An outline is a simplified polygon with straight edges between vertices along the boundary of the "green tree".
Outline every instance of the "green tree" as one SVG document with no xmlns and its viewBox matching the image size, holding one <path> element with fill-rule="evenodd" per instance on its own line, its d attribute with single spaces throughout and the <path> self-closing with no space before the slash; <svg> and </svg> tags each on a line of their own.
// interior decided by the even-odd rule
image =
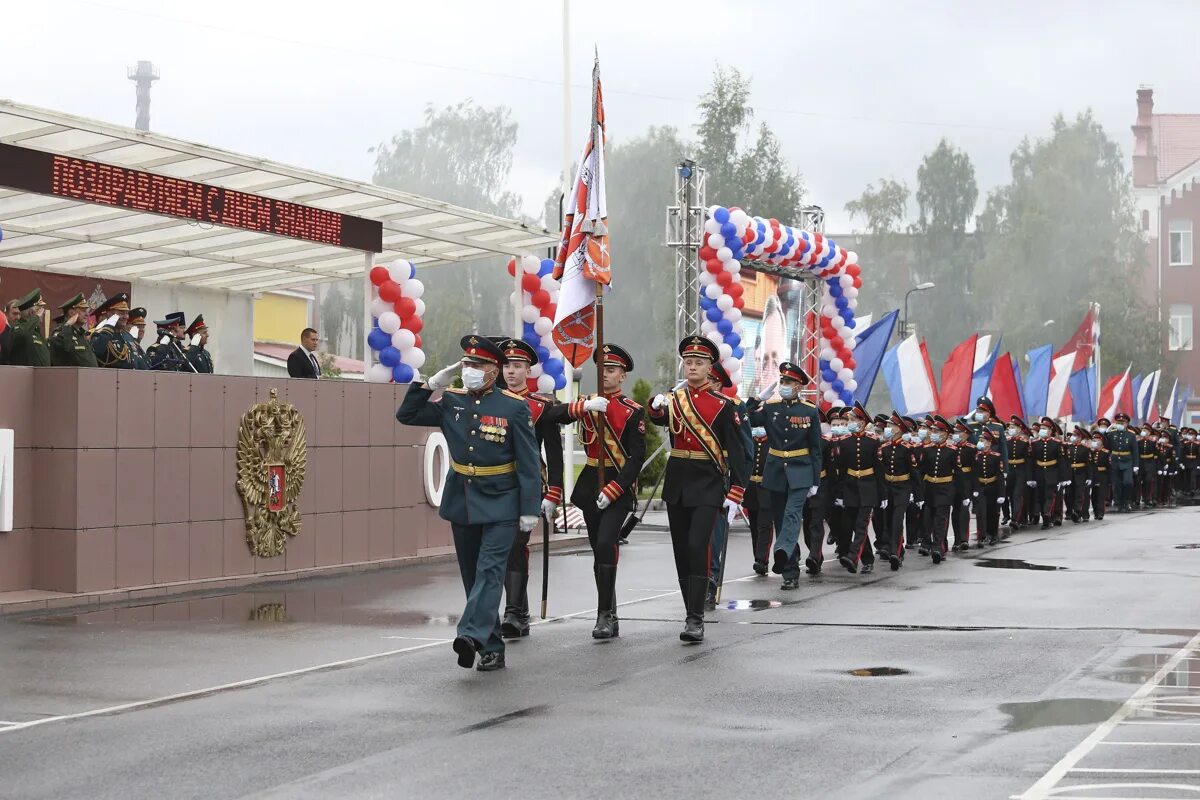
<svg viewBox="0 0 1200 800">
<path fill-rule="evenodd" d="M 646 465 L 639 479 L 639 486 L 642 491 L 648 491 L 653 488 L 665 468 L 667 455 L 664 451 Z M 647 458 L 657 451 L 663 440 L 663 436 L 659 427 L 647 422 L 646 427 L 645 445 Z M 653 391 L 652 385 L 644 379 L 638 379 L 633 386 L 632 398 L 645 408 Z"/>
<path fill-rule="evenodd" d="M 879 238 L 898 231 L 907 214 L 907 205 L 910 194 L 910 190 L 904 182 L 883 177 L 877 190 L 874 184 L 868 184 L 859 199 L 846 203 L 845 208 L 852 220 L 862 218 L 866 224 L 866 232 Z"/>
</svg>

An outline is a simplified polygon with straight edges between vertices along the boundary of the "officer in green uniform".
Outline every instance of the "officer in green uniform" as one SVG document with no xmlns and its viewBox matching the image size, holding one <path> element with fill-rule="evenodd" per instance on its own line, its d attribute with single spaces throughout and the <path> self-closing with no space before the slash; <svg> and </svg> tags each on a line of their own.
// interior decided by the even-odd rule
<svg viewBox="0 0 1200 800">
<path fill-rule="evenodd" d="M 1136 460 L 1137 454 L 1137 441 L 1133 433 L 1128 430 L 1130 415 L 1119 411 L 1114 417 L 1114 423 L 1105 434 L 1105 446 L 1110 452 L 1110 458 L 1113 494 L 1114 513 L 1126 513 L 1130 511 L 1133 500 L 1133 476 L 1138 467 Z"/>
<path fill-rule="evenodd" d="M 134 369 L 133 354 L 129 344 L 127 330 L 129 314 L 128 297 L 125 293 L 118 293 L 106 301 L 95 310 L 98 324 L 91 337 L 91 346 L 99 366 L 108 368 L 127 369 Z"/>
<path fill-rule="evenodd" d="M 969 443 L 973 446 L 978 445 L 981 432 L 985 429 L 989 430 L 993 435 L 993 441 L 990 447 L 994 452 L 998 452 L 1001 457 L 1002 470 L 1007 471 L 1009 455 L 1008 443 L 1005 426 L 997 420 L 995 406 L 991 398 L 984 395 L 978 398 L 976 408 L 967 423 Z"/>
<path fill-rule="evenodd" d="M 496 382 L 506 358 L 499 344 L 482 335 L 468 335 L 460 341 L 466 357 L 423 382 L 411 384 L 395 417 L 405 425 L 440 427 L 452 459 L 438 514 L 451 523 L 458 562 L 467 597 L 453 645 L 460 667 L 472 668 L 477 652 L 483 652 L 477 670 L 490 671 L 505 668 L 505 644 L 502 637 L 499 611 L 508 556 L 518 531 L 529 532 L 536 526 L 542 499 L 540 459 L 532 418 L 525 399 L 498 386 Z M 448 388 L 460 366 L 464 389 Z M 441 388 L 447 390 L 438 401 L 430 400 L 433 393 Z"/>
<path fill-rule="evenodd" d="M 178 340 L 183 334 L 185 319 L 183 312 L 171 312 L 163 320 L 155 321 L 157 327 L 156 342 L 147 349 L 146 353 L 151 370 L 193 372 L 192 368 L 187 362 L 184 352 L 180 347 Z"/>
<path fill-rule="evenodd" d="M 209 333 L 202 315 L 197 315 L 186 331 L 185 342 L 189 345 L 185 352 L 186 360 L 197 374 L 212 374 L 214 370 L 211 355 L 206 349 Z"/>
<path fill-rule="evenodd" d="M 133 370 L 150 370 L 149 360 L 141 344 L 145 335 L 146 325 L 146 308 L 137 307 L 129 310 L 126 329 L 123 333 L 123 337 L 130 350 L 130 360 Z"/>
<path fill-rule="evenodd" d="M 63 313 L 63 322 L 52 334 L 49 341 L 52 366 L 95 367 L 99 366 L 88 335 L 87 321 L 88 305 L 81 292 L 59 307 Z"/>
<path fill-rule="evenodd" d="M 776 537 L 772 571 L 783 576 L 783 588 L 797 588 L 800 572 L 796 553 L 801 533 L 804 505 L 808 497 L 816 493 L 822 466 L 821 418 L 815 406 L 799 398 L 800 387 L 812 381 L 801 367 L 790 362 L 780 364 L 779 397 L 762 404 L 752 401 L 748 405 L 751 424 L 764 429 L 768 440 L 768 450 L 763 472 L 762 486 L 773 494 Z M 820 566 L 810 558 L 810 570 Z"/>
<path fill-rule="evenodd" d="M 17 366 L 51 366 L 51 360 L 49 348 L 43 334 L 43 318 L 46 308 L 40 289 L 35 289 L 17 301 L 18 310 L 21 316 L 20 321 L 13 326 L 8 363 Z"/>
</svg>

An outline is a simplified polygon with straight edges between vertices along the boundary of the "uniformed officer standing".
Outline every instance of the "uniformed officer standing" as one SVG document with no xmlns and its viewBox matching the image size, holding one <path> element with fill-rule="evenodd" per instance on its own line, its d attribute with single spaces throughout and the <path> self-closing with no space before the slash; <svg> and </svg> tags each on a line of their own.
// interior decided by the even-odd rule
<svg viewBox="0 0 1200 800">
<path fill-rule="evenodd" d="M 1067 438 L 1063 448 L 1064 463 L 1069 466 L 1070 483 L 1066 488 L 1063 501 L 1069 518 L 1076 523 L 1087 519 L 1089 494 L 1092 485 L 1091 466 L 1088 449 L 1085 443 L 1089 437 L 1088 433 L 1077 425 Z"/>
<path fill-rule="evenodd" d="M 123 337 L 130 350 L 130 361 L 134 370 L 150 370 L 149 360 L 141 344 L 145 336 L 146 330 L 146 308 L 136 307 L 129 311 L 126 328 Z"/>
<path fill-rule="evenodd" d="M 207 326 L 202 315 L 197 315 L 185 331 L 186 358 L 193 371 L 199 374 L 212 374 L 214 370 L 212 356 L 206 349 L 209 334 Z"/>
<path fill-rule="evenodd" d="M 508 391 L 525 399 L 533 422 L 539 453 L 544 453 L 543 468 L 544 489 L 541 504 L 541 514 L 548 520 L 552 520 L 556 509 L 563 496 L 563 463 L 562 442 L 557 423 L 550 418 L 548 411 L 556 405 L 554 398 L 530 392 L 528 382 L 530 368 L 539 362 L 533 346 L 521 340 L 498 336 L 495 341 L 502 350 L 506 360 L 501 371 Z M 517 535 L 509 555 L 504 582 L 505 606 L 501 630 L 503 638 L 510 639 L 529 635 L 530 621 L 528 592 L 530 532 L 520 531 Z"/>
<path fill-rule="evenodd" d="M 765 427 L 755 425 L 752 429 L 754 453 L 750 483 L 745 492 L 742 505 L 747 514 L 751 532 L 753 560 L 753 571 L 760 576 L 767 575 L 769 568 L 768 561 L 774 536 L 774 530 L 771 492 L 762 486 L 763 476 L 769 445 Z"/>
<path fill-rule="evenodd" d="M 1032 479 L 1034 483 L 1034 505 L 1037 514 L 1041 516 L 1043 530 L 1050 528 L 1056 495 L 1062 481 L 1060 462 L 1062 454 L 1061 443 L 1053 436 L 1058 427 L 1050 417 L 1043 417 L 1040 421 L 1031 449 L 1033 458 Z"/>
<path fill-rule="evenodd" d="M 179 344 L 179 339 L 183 334 L 185 319 L 183 312 L 171 312 L 163 320 L 155 321 L 157 327 L 156 340 L 146 351 L 150 369 L 160 371 L 174 371 L 193 372 L 192 367 L 187 363 L 185 355 Z"/>
<path fill-rule="evenodd" d="M 908 433 L 907 424 L 897 412 L 893 412 L 891 418 L 886 421 L 878 453 L 879 467 L 883 481 L 881 502 L 884 534 L 880 546 L 881 557 L 887 559 L 893 571 L 899 570 L 903 562 L 905 517 L 915 489 L 916 477 L 916 451 L 903 440 L 903 436 Z"/>
<path fill-rule="evenodd" d="M 709 585 L 705 602 L 706 610 L 715 610 L 720 584 L 724 574 L 724 558 L 726 554 L 729 529 L 737 513 L 737 507 L 727 507 L 724 514 L 719 515 L 714 525 L 710 545 Z M 738 419 L 743 451 L 746 455 L 748 471 L 754 448 L 752 429 L 747 408 L 736 392 L 731 377 L 719 361 L 714 361 L 710 375 L 710 388 L 728 398 L 733 405 Z"/>
<path fill-rule="evenodd" d="M 970 440 L 972 432 L 963 419 L 959 419 L 955 424 L 949 439 L 950 445 L 956 452 L 956 473 L 954 501 L 951 510 L 951 523 L 954 536 L 952 551 L 965 551 L 969 549 L 970 539 L 970 507 L 972 499 L 973 474 L 976 450 Z"/>
<path fill-rule="evenodd" d="M 985 429 L 990 430 L 994 436 L 991 449 L 999 454 L 1001 458 L 1002 469 L 1006 471 L 1009 459 L 1011 455 L 1005 426 L 996 419 L 996 410 L 992 399 L 984 394 L 977 399 L 977 405 L 968 422 L 969 442 L 973 445 L 978 443 L 981 431 Z"/>
<path fill-rule="evenodd" d="M 1105 444 L 1111 455 L 1111 470 L 1114 499 L 1115 513 L 1129 513 L 1134 500 L 1133 491 L 1133 476 L 1138 467 L 1135 457 L 1137 446 L 1136 438 L 1127 428 L 1130 421 L 1129 415 L 1123 412 L 1119 412 L 1114 415 L 1114 423 L 1105 435 Z"/>
<path fill-rule="evenodd" d="M 1136 473 L 1140 481 L 1140 491 L 1137 498 L 1143 507 L 1152 507 L 1156 505 L 1156 499 L 1158 460 L 1157 446 L 1153 437 L 1151 428 L 1148 424 L 1139 429 L 1137 441 L 1138 463 L 1140 470 Z"/>
<path fill-rule="evenodd" d="M 40 290 L 35 289 L 17 301 L 17 306 L 22 318 L 13 328 L 7 363 L 17 366 L 51 366 L 51 358 L 49 348 L 43 333 L 43 320 L 46 306 Z"/>
<path fill-rule="evenodd" d="M 1029 428 L 1019 416 L 1013 415 L 1006 433 L 1009 449 L 1009 454 L 1005 493 L 1008 501 L 1007 512 L 1010 530 L 1015 531 L 1027 523 L 1027 518 L 1031 503 L 1031 493 L 1029 484 L 1032 480 L 1032 462 L 1030 457 L 1031 449 Z"/>
<path fill-rule="evenodd" d="M 499 613 L 505 566 L 518 529 L 527 533 L 536 525 L 542 496 L 539 454 L 532 420 L 525 399 L 496 385 L 505 356 L 498 346 L 485 336 L 469 335 L 460 340 L 465 356 L 460 363 L 464 389 L 448 389 L 460 364 L 446 367 L 423 383 L 412 384 L 395 416 L 401 424 L 440 427 L 445 438 L 451 462 L 438 514 L 451 523 L 458 562 L 467 598 L 453 645 L 460 667 L 471 668 L 477 652 L 483 652 L 477 669 L 487 671 L 505 668 L 505 644 L 501 635 Z M 430 398 L 439 389 L 447 390 L 437 402 Z"/>
<path fill-rule="evenodd" d="M 823 547 L 826 542 L 826 524 L 833 501 L 832 494 L 832 483 L 827 479 L 830 450 L 832 446 L 832 428 L 830 420 L 832 408 L 820 413 L 821 425 L 821 468 L 817 476 L 819 482 L 816 489 L 806 500 L 803 513 L 804 539 L 808 554 L 805 560 L 805 572 L 811 576 L 819 575 L 823 564 Z M 799 546 L 794 549 L 784 573 L 798 572 L 798 560 Z M 772 493 L 773 513 L 779 514 L 777 506 L 786 499 Z M 783 588 L 798 588 L 798 575 L 796 581 L 792 582 L 785 578 Z M 797 565 L 790 567 L 793 562 Z"/>
<path fill-rule="evenodd" d="M 686 385 L 668 395 L 658 394 L 651 400 L 649 415 L 654 424 L 669 427 L 671 450 L 666 467 L 662 496 L 666 505 L 679 584 L 686 604 L 686 625 L 679 638 L 688 643 L 702 642 L 704 635 L 704 606 L 709 580 L 711 537 L 718 513 L 727 513 L 741 503 L 748 474 L 748 455 L 744 450 L 738 415 L 729 399 L 709 388 L 711 368 L 721 353 L 709 338 L 696 335 L 684 338 L 679 345 Z"/>
<path fill-rule="evenodd" d="M 755 402 L 749 403 L 751 424 L 764 429 L 768 443 L 762 486 L 771 492 L 776 540 L 774 547 L 772 571 L 783 576 L 783 589 L 798 588 L 799 572 L 797 554 L 803 523 L 805 501 L 817 492 L 823 467 L 822 454 L 821 420 L 817 407 L 799 398 L 801 388 L 812 380 L 802 368 L 792 362 L 783 362 L 779 368 L 778 396 L 760 405 Z M 811 575 L 820 570 L 820 545 L 818 541 L 815 561 L 811 541 L 806 562 Z"/>
<path fill-rule="evenodd" d="M 130 348 L 127 326 L 129 315 L 128 296 L 124 293 L 118 293 L 107 300 L 96 309 L 96 316 L 99 325 L 91 334 L 91 346 L 99 366 L 107 368 L 126 369 L 136 369 L 133 357 L 134 351 Z"/>
<path fill-rule="evenodd" d="M 1096 520 L 1103 520 L 1107 505 L 1110 485 L 1110 468 L 1111 455 L 1105 446 L 1105 435 L 1098 430 L 1090 435 L 1088 442 L 1089 452 L 1088 456 L 1092 473 L 1091 502 L 1092 512 Z"/>
<path fill-rule="evenodd" d="M 880 500 L 882 479 L 878 462 L 879 439 L 867 429 L 871 419 L 861 404 L 856 403 L 847 415 L 848 435 L 832 447 L 829 467 L 835 483 L 835 492 L 845 511 L 850 532 L 847 550 L 839 557 L 839 563 L 849 572 L 858 573 L 861 560 L 862 574 L 869 574 L 874 570 L 875 554 L 868 544 L 870 517 L 877 507 L 887 508 L 887 499 Z"/>
<path fill-rule="evenodd" d="M 635 363 L 625 348 L 606 342 L 594 356 L 603 366 L 600 394 L 552 407 L 547 413 L 555 423 L 579 422 L 579 435 L 584 445 L 587 461 L 576 481 L 571 500 L 583 513 L 594 558 L 594 576 L 597 593 L 597 618 L 592 634 L 595 639 L 608 639 L 619 636 L 616 591 L 619 539 L 624 522 L 636 503 L 637 481 L 645 459 L 645 410 L 623 393 L 623 384 Z M 604 466 L 604 483 L 599 480 L 601 462 Z"/>
<path fill-rule="evenodd" d="M 919 470 L 925 486 L 924 514 L 926 521 L 925 526 L 929 536 L 929 551 L 934 564 L 940 564 L 947 554 L 947 536 L 951 510 L 955 494 L 954 482 L 957 474 L 957 450 L 949 445 L 947 440 L 951 429 L 950 423 L 940 416 L 934 416 L 930 424 L 929 444 L 924 447 L 919 464 Z"/>
<path fill-rule="evenodd" d="M 1181 450 L 1184 473 L 1183 488 L 1190 498 L 1194 496 L 1197 488 L 1197 482 L 1198 466 L 1200 466 L 1200 435 L 1195 428 L 1186 427 L 1181 429 L 1182 439 Z"/>
<path fill-rule="evenodd" d="M 49 342 L 52 366 L 97 367 L 98 364 L 88 336 L 87 317 L 88 306 L 84 296 L 80 293 L 70 299 L 59 308 L 63 313 L 64 322 L 51 335 Z"/>
<path fill-rule="evenodd" d="M 976 548 L 982 548 L 985 542 L 990 545 L 996 545 L 999 540 L 999 519 L 1000 507 L 1005 498 L 1003 460 L 997 448 L 997 434 L 990 426 L 977 431 L 976 453 L 972 475 L 972 499 L 975 505 L 977 525 Z"/>
</svg>

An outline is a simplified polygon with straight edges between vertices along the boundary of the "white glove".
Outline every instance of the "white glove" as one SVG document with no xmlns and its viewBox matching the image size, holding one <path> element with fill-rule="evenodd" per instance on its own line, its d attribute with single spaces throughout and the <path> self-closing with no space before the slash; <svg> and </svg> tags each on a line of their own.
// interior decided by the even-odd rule
<svg viewBox="0 0 1200 800">
<path fill-rule="evenodd" d="M 836 499 L 835 499 L 834 503 L 836 507 L 844 507 L 844 500 L 840 498 Z"/>
<path fill-rule="evenodd" d="M 727 520 L 727 524 L 731 524 L 736 516 L 738 509 L 738 504 L 726 498 L 723 503 L 723 508 Z"/>
<path fill-rule="evenodd" d="M 1085 481 L 1085 485 L 1090 487 L 1091 485 L 1092 487 L 1093 481 L 1089 479 Z"/>
<path fill-rule="evenodd" d="M 925 501 L 921 500 L 923 501 L 917 501 L 916 504 L 918 510 L 922 510 L 925 503 Z"/>
<path fill-rule="evenodd" d="M 547 499 L 543 499 L 541 505 L 541 515 L 549 521 L 552 521 L 557 507 L 555 503 Z"/>
<path fill-rule="evenodd" d="M 104 321 L 103 326 L 110 327 L 115 327 L 119 319 L 119 315 L 113 315 Z"/>
<path fill-rule="evenodd" d="M 611 504 L 611 500 L 603 493 L 599 493 L 596 504 L 598 509 L 603 510 L 607 508 Z"/>
<path fill-rule="evenodd" d="M 818 491 L 818 486 L 815 485 L 810 487 L 808 491 L 807 497 L 813 497 Z"/>
<path fill-rule="evenodd" d="M 583 406 L 584 411 L 589 412 L 593 412 L 606 413 L 609 402 L 607 398 L 601 396 L 597 396 L 586 400 Z"/>
<path fill-rule="evenodd" d="M 774 381 L 762 391 L 758 394 L 758 399 L 764 402 L 771 398 L 775 392 L 778 381 Z"/>
<path fill-rule="evenodd" d="M 172 340 L 170 335 L 165 334 L 159 338 L 158 343 L 160 345 L 166 345 Z"/>
<path fill-rule="evenodd" d="M 1136 474 L 1139 472 L 1139 468 L 1138 466 L 1134 466 L 1133 469 L 1133 473 Z"/>
<path fill-rule="evenodd" d="M 889 500 L 885 499 L 881 501 L 879 508 L 882 509 L 887 509 Z"/>
<path fill-rule="evenodd" d="M 1038 482 L 1034 481 L 1027 481 L 1026 484 L 1029 488 L 1036 488 Z"/>
<path fill-rule="evenodd" d="M 1006 498 L 1004 497 L 1000 497 L 996 500 L 998 504 L 1002 504 L 1006 502 Z"/>
<path fill-rule="evenodd" d="M 910 503 L 914 502 L 915 499 L 913 494 L 911 492 L 908 499 L 909 504 Z"/>
<path fill-rule="evenodd" d="M 651 402 L 651 409 L 657 410 L 666 406 L 667 402 L 667 397 L 662 393 L 655 395 Z"/>
<path fill-rule="evenodd" d="M 431 390 L 435 391 L 447 388 L 452 384 L 455 373 L 461 368 L 461 363 L 456 363 L 442 369 L 429 378 L 425 385 Z"/>
<path fill-rule="evenodd" d="M 523 515 L 519 517 L 519 528 L 521 532 L 529 532 L 533 530 L 538 522 L 538 515 L 526 516 Z"/>
<path fill-rule="evenodd" d="M 766 436 L 766 431 L 764 427 L 754 426 L 756 427 L 752 427 L 751 432 L 752 437 L 757 438 L 761 438 Z"/>
<path fill-rule="evenodd" d="M 962 502 L 962 507 L 968 507 L 970 504 L 970 499 L 964 499 Z"/>
<path fill-rule="evenodd" d="M 131 335 L 135 340 L 139 334 L 139 330 L 138 326 L 131 326 L 129 330 Z"/>
<path fill-rule="evenodd" d="M 191 337 L 190 342 L 192 346 L 198 346 L 201 338 L 200 334 L 196 334 Z"/>
<path fill-rule="evenodd" d="M 972 496 L 973 497 L 977 498 L 979 496 L 979 492 L 977 491 L 973 491 Z"/>
</svg>

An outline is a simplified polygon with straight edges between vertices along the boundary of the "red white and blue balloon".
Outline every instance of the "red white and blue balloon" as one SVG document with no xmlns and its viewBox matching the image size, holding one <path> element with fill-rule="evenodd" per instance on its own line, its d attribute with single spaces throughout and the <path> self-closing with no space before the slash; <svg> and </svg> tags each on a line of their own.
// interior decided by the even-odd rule
<svg viewBox="0 0 1200 800">
<path fill-rule="evenodd" d="M 387 266 L 377 265 L 368 273 L 372 286 L 371 312 L 373 321 L 367 336 L 367 344 L 376 355 L 376 362 L 367 371 L 366 379 L 371 382 L 411 384 L 426 359 L 420 334 L 423 327 L 422 319 L 425 307 L 422 297 L 425 287 L 416 277 L 416 266 L 404 259 L 398 259 Z"/>
<path fill-rule="evenodd" d="M 508 261 L 508 274 L 516 280 L 519 269 L 521 286 L 519 298 L 515 289 L 509 298 L 510 308 L 520 304 L 523 329 L 521 339 L 534 348 L 540 362 L 530 367 L 529 390 L 549 394 L 566 387 L 565 366 L 551 335 L 560 289 L 559 282 L 552 277 L 554 259 L 539 259 L 531 255 Z"/>
</svg>

